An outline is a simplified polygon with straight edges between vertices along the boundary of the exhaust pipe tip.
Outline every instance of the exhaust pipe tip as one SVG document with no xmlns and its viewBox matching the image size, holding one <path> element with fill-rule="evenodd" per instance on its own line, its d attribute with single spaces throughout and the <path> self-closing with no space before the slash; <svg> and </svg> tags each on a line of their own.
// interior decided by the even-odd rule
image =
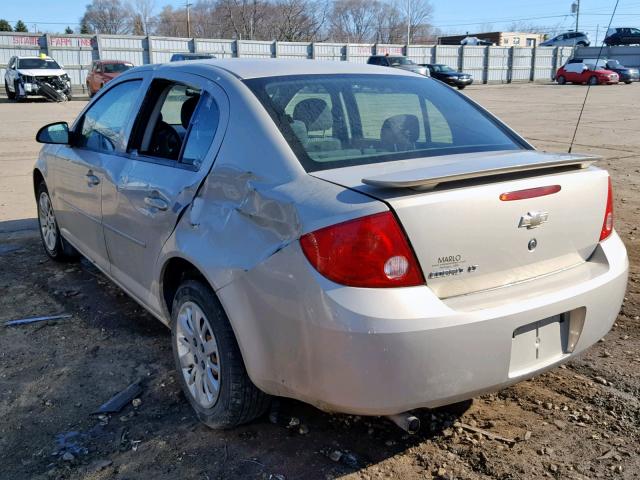
<svg viewBox="0 0 640 480">
<path fill-rule="evenodd" d="M 406 432 L 411 435 L 416 434 L 420 429 L 420 420 L 415 416 L 408 413 L 399 413 L 401 414 L 389 415 L 386 417 L 400 428 Z"/>
</svg>

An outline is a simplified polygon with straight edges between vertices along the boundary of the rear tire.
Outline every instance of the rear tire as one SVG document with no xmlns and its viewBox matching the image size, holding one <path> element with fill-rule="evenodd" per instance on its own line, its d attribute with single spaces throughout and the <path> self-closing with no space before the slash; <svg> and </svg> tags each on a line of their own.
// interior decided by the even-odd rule
<svg viewBox="0 0 640 480">
<path fill-rule="evenodd" d="M 37 189 L 37 202 L 38 218 L 40 235 L 45 252 L 53 261 L 64 262 L 73 261 L 79 257 L 78 251 L 72 246 L 61 236 L 57 223 L 50 196 L 45 183 L 41 182 Z"/>
<path fill-rule="evenodd" d="M 221 304 L 211 289 L 198 280 L 188 280 L 180 285 L 173 300 L 171 321 L 173 354 L 180 383 L 184 393 L 201 422 L 213 429 L 228 429 L 251 421 L 264 414 L 270 403 L 270 397 L 258 389 L 249 378 L 233 331 Z"/>
<path fill-rule="evenodd" d="M 599 82 L 597 77 L 595 76 L 593 76 L 589 78 L 588 83 L 590 86 L 594 86 L 599 85 Z"/>
<path fill-rule="evenodd" d="M 566 78 L 562 75 L 557 78 L 557 83 L 560 85 L 565 85 L 566 83 Z"/>
<path fill-rule="evenodd" d="M 16 95 L 15 96 L 15 91 L 13 92 L 10 91 L 7 83 L 5 79 L 5 91 L 8 99 L 10 100 L 14 100 Z"/>
<path fill-rule="evenodd" d="M 627 85 L 632 83 L 631 80 L 627 80 L 623 82 L 626 84 L 627 84 Z"/>
<path fill-rule="evenodd" d="M 466 85 L 460 85 L 457 87 L 460 91 L 461 90 L 465 89 Z"/>
</svg>

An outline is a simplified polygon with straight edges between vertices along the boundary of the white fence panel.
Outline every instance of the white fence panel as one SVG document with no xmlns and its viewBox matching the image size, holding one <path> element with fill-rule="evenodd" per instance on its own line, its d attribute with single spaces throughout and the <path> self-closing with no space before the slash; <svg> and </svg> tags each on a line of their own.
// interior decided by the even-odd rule
<svg viewBox="0 0 640 480">
<path fill-rule="evenodd" d="M 191 39 L 187 38 L 149 37 L 150 63 L 165 63 L 170 61 L 171 56 L 175 53 L 186 53 L 191 52 Z"/>
<path fill-rule="evenodd" d="M 237 56 L 236 49 L 236 42 L 233 40 L 212 40 L 194 39 L 194 46 L 195 52 L 212 54 L 218 58 L 231 58 Z"/>
<path fill-rule="evenodd" d="M 535 67 L 533 73 L 533 80 L 548 80 L 553 78 L 555 74 L 554 62 L 555 54 L 555 48 L 551 47 L 539 47 L 535 49 Z"/>
<path fill-rule="evenodd" d="M 275 47 L 274 42 L 260 41 L 239 41 L 238 45 L 239 52 L 237 53 L 239 57 L 264 58 L 270 58 L 275 57 Z"/>
<path fill-rule="evenodd" d="M 460 69 L 459 68 L 461 47 L 444 45 L 439 45 L 434 47 L 435 50 L 434 55 L 434 63 L 441 64 L 445 64 L 456 70 Z"/>
<path fill-rule="evenodd" d="M 276 46 L 277 56 L 279 57 L 293 59 L 307 59 L 312 58 L 312 48 L 310 43 L 300 42 L 277 42 Z"/>
<path fill-rule="evenodd" d="M 407 57 L 416 63 L 421 64 L 426 64 L 433 63 L 433 59 L 432 57 L 434 48 L 429 46 L 419 46 L 409 45 L 407 48 Z"/>
<path fill-rule="evenodd" d="M 496 82 L 507 83 L 509 79 L 510 51 L 510 47 L 488 47 L 487 58 L 487 82 Z"/>
<path fill-rule="evenodd" d="M 511 75 L 511 81 L 530 81 L 531 79 L 533 54 L 533 49 L 524 47 L 513 47 L 512 52 Z"/>
<path fill-rule="evenodd" d="M 364 44 L 348 44 L 347 47 L 347 60 L 351 62 L 358 63 L 366 63 L 369 57 L 373 55 L 374 49 L 374 45 Z"/>
<path fill-rule="evenodd" d="M 321 60 L 325 60 L 340 61 L 345 60 L 346 52 L 346 46 L 342 44 L 332 43 L 315 43 L 312 45 L 313 51 L 313 55 L 315 59 Z"/>
<path fill-rule="evenodd" d="M 461 70 L 472 75 L 475 82 L 480 83 L 484 82 L 485 77 L 486 57 L 486 47 L 470 46 L 461 47 L 462 61 Z"/>
<path fill-rule="evenodd" d="M 375 55 L 404 55 L 404 46 L 396 44 L 376 44 L 374 47 Z"/>
<path fill-rule="evenodd" d="M 99 54 L 101 59 L 110 60 L 118 60 L 130 62 L 137 66 L 151 63 L 149 58 L 148 51 L 147 38 L 139 36 L 128 37 L 104 35 L 98 35 L 97 38 Z"/>
</svg>

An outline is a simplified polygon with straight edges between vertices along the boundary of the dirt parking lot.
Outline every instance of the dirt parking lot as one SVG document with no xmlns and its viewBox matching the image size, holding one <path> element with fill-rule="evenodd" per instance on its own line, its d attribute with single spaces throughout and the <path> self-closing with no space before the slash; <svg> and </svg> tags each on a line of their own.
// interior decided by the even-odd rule
<svg viewBox="0 0 640 480">
<path fill-rule="evenodd" d="M 47 260 L 34 227 L 35 211 L 30 174 L 38 146 L 33 139 L 38 128 L 49 121 L 72 120 L 84 105 L 80 100 L 64 104 L 37 102 L 18 104 L 0 100 L 0 410 L 0 479 L 207 479 L 222 478 L 293 479 L 458 478 L 462 479 L 615 478 L 633 479 L 640 477 L 640 192 L 640 84 L 594 88 L 573 151 L 598 154 L 614 176 L 616 227 L 630 251 L 631 273 L 627 297 L 613 331 L 578 360 L 509 389 L 436 411 L 418 411 L 423 427 L 419 434 L 409 437 L 385 419 L 326 414 L 292 400 L 279 400 L 267 417 L 232 431 L 214 432 L 199 424 L 181 393 L 173 366 L 168 331 L 86 262 L 62 265 Z M 465 93 L 488 108 L 541 149 L 566 151 L 586 87 L 545 85 L 472 86 Z M 144 386 L 137 402 L 110 416 L 92 415 L 98 406 L 137 379 Z M 3 327 L 6 320 L 68 312 L 72 318 L 17 327 Z M 489 435 L 471 432 L 466 426 L 485 430 Z"/>
</svg>

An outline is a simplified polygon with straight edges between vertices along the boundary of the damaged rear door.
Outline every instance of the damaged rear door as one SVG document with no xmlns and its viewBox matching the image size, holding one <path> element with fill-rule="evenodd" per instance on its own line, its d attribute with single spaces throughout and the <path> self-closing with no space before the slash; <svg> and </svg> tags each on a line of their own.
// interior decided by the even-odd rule
<svg viewBox="0 0 640 480">
<path fill-rule="evenodd" d="M 202 77 L 179 72 L 158 71 L 154 75 L 130 136 L 127 155 L 115 159 L 109 169 L 103 190 L 102 204 L 105 238 L 111 266 L 111 275 L 136 297 L 148 305 L 155 263 L 162 247 L 173 231 L 181 214 L 190 203 L 203 179 L 207 174 L 220 146 L 227 124 L 229 107 L 226 95 L 216 84 Z"/>
</svg>

